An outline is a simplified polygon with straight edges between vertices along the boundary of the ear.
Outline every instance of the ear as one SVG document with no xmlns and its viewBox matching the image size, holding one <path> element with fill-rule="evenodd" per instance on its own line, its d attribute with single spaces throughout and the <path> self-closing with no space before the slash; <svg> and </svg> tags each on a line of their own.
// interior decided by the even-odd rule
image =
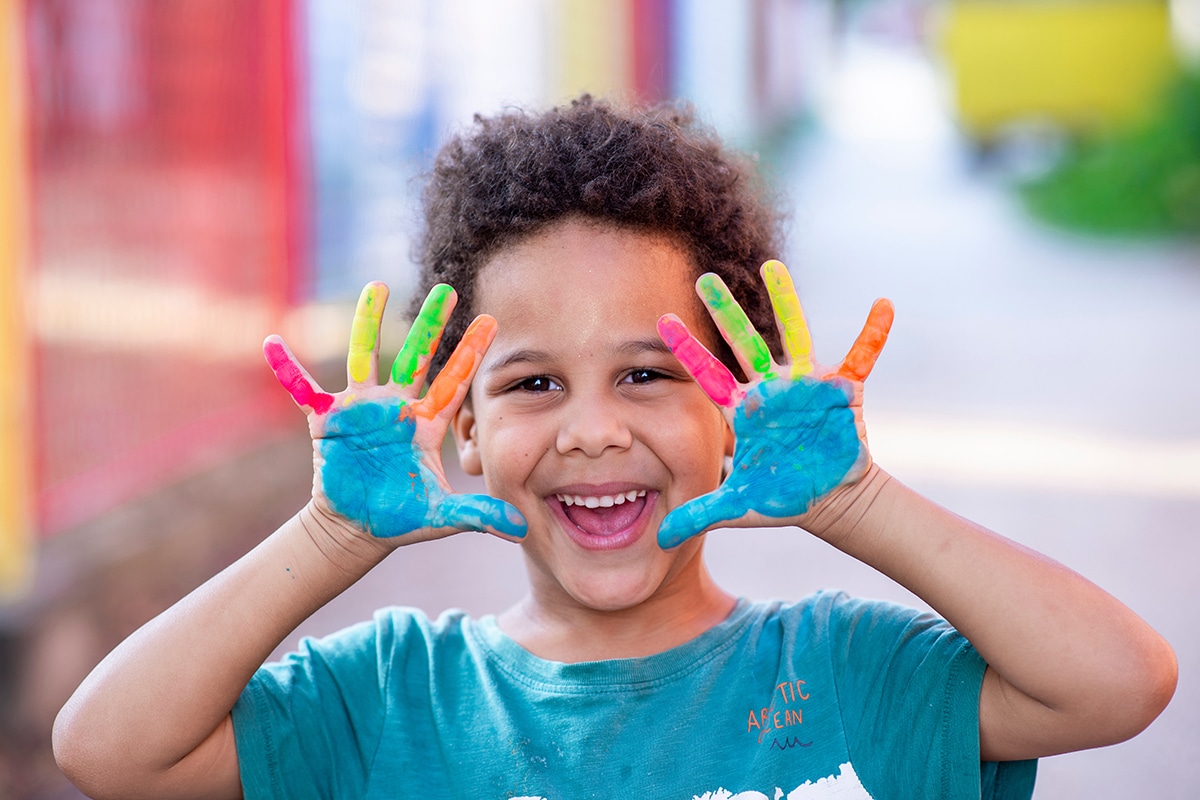
<svg viewBox="0 0 1200 800">
<path fill-rule="evenodd" d="M 451 428 L 456 444 L 460 465 L 466 474 L 474 476 L 482 476 L 482 466 L 476 434 L 476 425 L 474 415 L 469 396 L 455 415 L 451 424 Z"/>
<path fill-rule="evenodd" d="M 732 457 L 734 453 L 736 440 L 734 434 L 730 425 L 726 422 L 725 426 L 724 447 L 724 457 L 722 461 L 722 471 L 721 476 L 722 482 L 727 478 L 732 470 Z"/>
</svg>

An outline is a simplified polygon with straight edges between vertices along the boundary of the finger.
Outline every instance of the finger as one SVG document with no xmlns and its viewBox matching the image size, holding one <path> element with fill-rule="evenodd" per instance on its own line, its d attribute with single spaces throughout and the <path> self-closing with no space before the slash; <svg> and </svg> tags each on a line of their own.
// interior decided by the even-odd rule
<svg viewBox="0 0 1200 800">
<path fill-rule="evenodd" d="M 490 531 L 517 538 L 524 538 L 527 531 L 527 523 L 520 511 L 511 504 L 483 494 L 450 494 L 439 504 L 432 523 L 432 527 L 449 527 L 464 531 Z"/>
<path fill-rule="evenodd" d="M 761 271 L 779 324 L 785 347 L 791 362 L 791 378 L 807 375 L 814 370 L 812 358 L 812 342 L 808 326 L 791 278 L 785 266 L 777 260 L 769 260 L 763 264 Z"/>
<path fill-rule="evenodd" d="M 360 295 L 352 324 L 347 363 L 348 379 L 353 384 L 364 384 L 376 377 L 379 342 L 379 331 L 384 309 L 388 296 L 388 287 L 381 282 L 371 282 L 364 287 Z"/>
<path fill-rule="evenodd" d="M 428 392 L 415 406 L 417 414 L 427 419 L 435 417 L 447 408 L 457 408 L 465 397 L 466 393 L 487 349 L 496 335 L 497 325 L 493 317 L 481 314 L 470 325 L 444 367 L 433 381 Z"/>
<path fill-rule="evenodd" d="M 334 399 L 332 395 L 324 392 L 294 356 L 281 337 L 272 334 L 264 342 L 263 348 L 265 357 L 279 382 L 300 408 L 308 408 L 317 414 L 324 414 L 332 407 Z"/>
<path fill-rule="evenodd" d="M 860 383 L 866 379 L 872 370 L 887 340 L 894 318 L 894 308 L 890 300 L 882 298 L 874 303 L 863 328 L 837 372 L 841 376 Z"/>
<path fill-rule="evenodd" d="M 421 384 L 432 355 L 436 351 L 446 324 L 457 300 L 456 292 L 447 284 L 438 284 L 433 287 L 426 298 L 406 337 L 404 344 L 392 365 L 391 380 L 400 386 L 407 387 Z"/>
<path fill-rule="evenodd" d="M 771 377 L 773 373 L 772 357 L 768 347 L 720 277 L 712 273 L 705 273 L 697 282 L 697 289 L 715 323 L 737 358 L 747 377 L 757 376 L 761 378 Z"/>
<path fill-rule="evenodd" d="M 695 338 L 678 317 L 668 313 L 659 319 L 657 326 L 660 337 L 709 398 L 722 407 L 731 408 L 742 398 L 743 391 L 729 369 L 717 359 Z"/>
<path fill-rule="evenodd" d="M 746 509 L 734 509 L 732 499 L 736 496 L 720 488 L 715 491 L 693 499 L 675 508 L 668 513 L 661 524 L 658 534 L 658 545 L 663 549 L 673 548 L 713 527 L 740 517 L 746 513 Z"/>
</svg>

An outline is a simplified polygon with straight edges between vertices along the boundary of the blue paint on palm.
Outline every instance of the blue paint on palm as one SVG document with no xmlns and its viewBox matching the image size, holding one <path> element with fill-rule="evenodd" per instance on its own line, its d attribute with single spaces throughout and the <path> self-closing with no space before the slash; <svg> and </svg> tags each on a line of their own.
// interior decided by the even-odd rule
<svg viewBox="0 0 1200 800">
<path fill-rule="evenodd" d="M 757 384 L 747 394 L 734 413 L 733 426 L 736 442 L 731 473 L 717 490 L 681 505 L 666 516 L 657 535 L 661 548 L 673 547 L 713 525 L 738 518 L 751 511 L 773 518 L 795 517 L 809 510 L 815 502 L 839 486 L 861 459 L 863 452 L 850 403 L 850 386 L 840 379 L 819 380 L 803 377 L 791 381 L 773 380 Z"/>
<path fill-rule="evenodd" d="M 449 526 L 465 530 L 481 530 L 489 526 L 512 536 L 524 536 L 527 523 L 516 507 L 485 495 L 446 493 L 434 473 L 425 465 L 419 448 L 413 443 L 417 420 L 405 412 L 402 400 L 359 402 L 329 415 L 325 435 L 318 446 L 324 461 L 321 474 L 324 491 L 334 511 L 355 522 L 377 537 L 389 538 L 427 527 Z"/>
</svg>

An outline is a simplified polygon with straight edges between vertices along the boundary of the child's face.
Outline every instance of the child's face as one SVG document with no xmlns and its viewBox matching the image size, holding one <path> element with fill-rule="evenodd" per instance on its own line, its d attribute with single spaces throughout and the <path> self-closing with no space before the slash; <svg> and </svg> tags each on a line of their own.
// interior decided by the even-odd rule
<svg viewBox="0 0 1200 800">
<path fill-rule="evenodd" d="M 464 469 L 484 476 L 490 494 L 517 505 L 530 524 L 524 547 L 536 598 L 604 610 L 629 609 L 662 592 L 685 594 L 701 580 L 700 537 L 671 552 L 661 551 L 655 539 L 660 522 L 670 509 L 719 485 L 722 459 L 733 444 L 723 417 L 660 341 L 655 322 L 666 312 L 678 313 L 693 331 L 708 331 L 685 252 L 662 238 L 571 220 L 497 254 L 479 274 L 476 310 L 496 317 L 499 331 L 474 380 L 470 403 L 460 413 L 454 425 Z"/>
</svg>

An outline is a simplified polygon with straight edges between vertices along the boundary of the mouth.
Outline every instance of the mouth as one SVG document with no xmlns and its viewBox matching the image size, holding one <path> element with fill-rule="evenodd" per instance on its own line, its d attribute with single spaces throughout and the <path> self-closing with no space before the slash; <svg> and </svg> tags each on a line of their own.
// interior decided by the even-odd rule
<svg viewBox="0 0 1200 800">
<path fill-rule="evenodd" d="M 647 522 L 653 510 L 658 493 L 644 488 L 590 487 L 566 487 L 546 498 L 547 503 L 570 537 L 575 543 L 588 550 L 614 550 L 628 546 L 638 540 L 647 528 Z"/>
</svg>

